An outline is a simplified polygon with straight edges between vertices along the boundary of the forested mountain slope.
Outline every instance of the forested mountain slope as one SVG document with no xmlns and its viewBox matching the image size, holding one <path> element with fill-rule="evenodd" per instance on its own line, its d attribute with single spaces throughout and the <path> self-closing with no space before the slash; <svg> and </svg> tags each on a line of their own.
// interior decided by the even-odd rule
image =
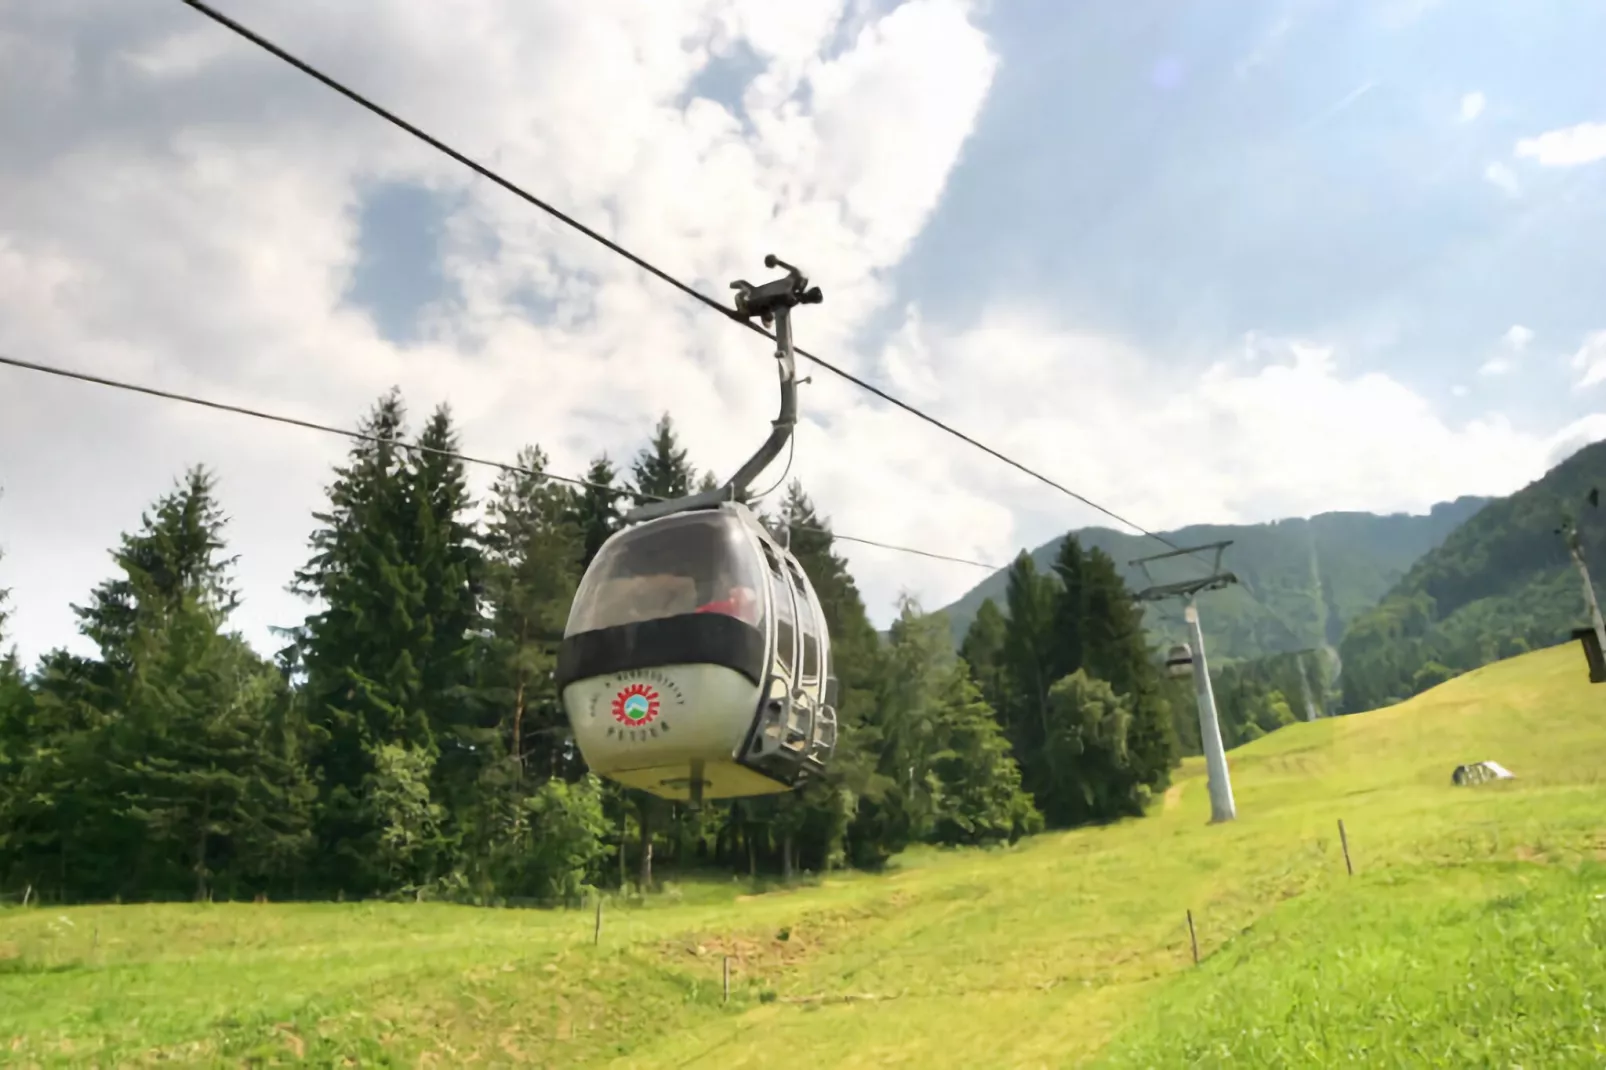
<svg viewBox="0 0 1606 1070">
<path fill-rule="evenodd" d="M 1493 501 L 1413 565 L 1379 605 L 1355 618 L 1341 644 L 1344 708 L 1351 712 L 1369 709 L 1418 693 L 1451 676 L 1524 651 L 1562 641 L 1588 621 L 1581 583 L 1558 529 L 1569 511 L 1577 519 L 1588 564 L 1597 580 L 1606 574 L 1606 512 L 1585 502 L 1589 489 L 1606 484 L 1606 442 L 1589 445 L 1516 494 Z"/>
<path fill-rule="evenodd" d="M 1378 602 L 1418 560 L 1487 503 L 1489 498 L 1464 497 L 1434 506 L 1427 515 L 1337 512 L 1254 525 L 1194 525 L 1161 534 L 1180 547 L 1232 539 L 1222 563 L 1249 588 L 1231 588 L 1203 596 L 1209 631 L 1209 652 L 1219 660 L 1249 658 L 1339 643 L 1349 622 Z M 1134 589 L 1145 585 L 1143 572 L 1127 562 L 1165 550 L 1156 540 L 1094 526 L 1075 532 L 1084 548 L 1101 548 L 1120 565 L 1125 579 Z M 1000 570 L 946 608 L 957 643 L 961 641 L 981 604 L 990 597 L 1003 609 L 1006 573 Z M 1182 638 L 1181 607 L 1174 603 L 1148 608 L 1145 625 L 1156 644 Z M 1186 557 L 1151 564 L 1157 583 L 1201 574 L 1208 565 Z M 1057 538 L 1031 552 L 1040 570 L 1050 567 L 1062 540 Z"/>
</svg>

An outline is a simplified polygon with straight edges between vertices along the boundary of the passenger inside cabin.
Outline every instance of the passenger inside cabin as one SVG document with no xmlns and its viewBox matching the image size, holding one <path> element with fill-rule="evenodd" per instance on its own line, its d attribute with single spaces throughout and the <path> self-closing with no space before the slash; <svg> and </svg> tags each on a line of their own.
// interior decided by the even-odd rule
<svg viewBox="0 0 1606 1070">
<path fill-rule="evenodd" d="M 752 588 L 742 585 L 733 585 L 728 588 L 727 597 L 697 606 L 696 613 L 719 613 L 736 618 L 756 627 L 759 623 L 761 608 L 757 594 Z"/>
</svg>

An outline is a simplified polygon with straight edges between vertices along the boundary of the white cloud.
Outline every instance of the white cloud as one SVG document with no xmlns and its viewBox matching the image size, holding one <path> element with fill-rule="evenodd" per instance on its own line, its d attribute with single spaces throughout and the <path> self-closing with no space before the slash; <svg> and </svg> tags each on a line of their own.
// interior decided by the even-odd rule
<svg viewBox="0 0 1606 1070">
<path fill-rule="evenodd" d="M 1606 438 L 1606 414 L 1595 413 L 1585 416 L 1569 424 L 1553 435 L 1545 463 L 1547 468 L 1560 464 L 1582 448 Z"/>
<path fill-rule="evenodd" d="M 1518 359 L 1526 350 L 1534 335 L 1532 330 L 1520 324 L 1513 324 L 1501 337 L 1500 344 L 1503 351 L 1486 360 L 1478 369 L 1478 375 L 1485 377 L 1493 377 L 1507 374 L 1516 368 Z"/>
<path fill-rule="evenodd" d="M 1534 336 L 1534 331 L 1520 324 L 1513 324 L 1502 336 L 1502 343 L 1513 352 L 1519 353 L 1524 352 Z"/>
<path fill-rule="evenodd" d="M 1466 93 L 1460 100 L 1458 116 L 1461 122 L 1471 122 L 1480 116 L 1486 107 L 1486 99 L 1484 94 L 1480 91 Z"/>
<path fill-rule="evenodd" d="M 1592 332 L 1586 336 L 1579 349 L 1574 355 L 1571 362 L 1573 368 L 1581 373 L 1575 385 L 1575 390 L 1583 390 L 1606 380 L 1606 330 Z"/>
<path fill-rule="evenodd" d="M 963 426 L 991 427 L 995 445 L 1026 463 L 1049 469 L 1068 485 L 1155 529 L 1188 523 L 1236 522 L 1338 509 L 1414 510 L 1459 493 L 1503 493 L 1538 475 L 1550 439 L 1517 431 L 1503 417 L 1491 416 L 1457 427 L 1447 424 L 1423 397 L 1381 373 L 1344 374 L 1330 349 L 1298 340 L 1260 339 L 1269 363 L 1249 373 L 1236 351 L 1199 375 L 1182 375 L 1116 341 L 1063 328 L 1034 311 L 999 308 L 968 330 L 947 334 L 923 330 L 930 359 L 952 381 L 963 367 L 969 388 L 947 402 L 944 413 Z M 1031 511 L 1044 508 L 1042 492 L 1023 479 L 996 474 L 982 459 L 958 457 L 963 482 L 1012 503 L 1023 530 L 1038 522 Z M 1038 530 L 1044 539 L 1066 523 L 1044 518 Z M 1008 414 L 997 412 L 1000 397 L 1013 398 Z"/>
<path fill-rule="evenodd" d="M 887 273 L 903 259 L 937 202 L 988 93 L 996 59 L 961 0 L 913 0 L 873 16 L 852 0 L 676 0 L 571 4 L 478 0 L 450 6 L 370 0 L 350 5 L 250 5 L 243 13 L 265 33 L 711 294 L 761 272 L 768 251 L 806 266 L 827 298 L 797 315 L 799 341 L 1147 526 L 1270 518 L 1335 508 L 1418 509 L 1455 494 L 1506 492 L 1538 474 L 1550 443 L 1491 418 L 1452 428 L 1421 397 L 1386 376 L 1346 374 L 1323 348 L 1255 336 L 1256 365 L 1230 354 L 1202 373 L 1055 319 L 1025 297 L 959 325 L 916 303 L 890 309 Z M 27 0 L 0 13 L 0 57 L 27 55 L 31 109 L 0 120 L 0 351 L 347 426 L 394 382 L 420 416 L 441 399 L 454 405 L 469 453 L 507 459 L 525 442 L 540 442 L 558 472 L 578 474 L 599 451 L 625 461 L 664 409 L 673 412 L 698 462 L 728 473 L 764 435 L 776 400 L 769 346 L 182 8 L 155 0 Z M 0 569 L 15 592 L 17 638 L 30 655 L 71 636 L 69 605 L 111 571 L 106 551 L 187 463 L 216 467 L 248 598 L 239 622 L 257 642 L 304 611 L 281 587 L 305 557 L 311 515 L 346 444 L 303 432 L 0 368 Z M 1097 515 L 809 366 L 794 470 L 842 532 L 996 561 Z M 434 311 L 427 340 L 403 348 L 383 340 L 368 316 L 341 303 L 358 253 L 354 210 L 368 185 L 387 178 L 421 182 L 452 196 L 445 268 L 463 299 Z M 845 545 L 876 618 L 885 620 L 900 588 L 940 606 L 981 578 L 974 569 Z M 744 93 L 741 116 L 685 94 L 708 61 L 740 40 L 766 64 Z M 873 315 L 902 316 L 879 353 L 854 343 Z M 536 320 L 523 311 L 532 292 L 552 310 Z"/>
<path fill-rule="evenodd" d="M 1586 122 L 1574 126 L 1550 131 L 1518 141 L 1514 150 L 1517 157 L 1533 159 L 1545 167 L 1566 167 L 1590 163 L 1606 158 L 1606 123 Z"/>
<path fill-rule="evenodd" d="M 1509 166 L 1499 161 L 1489 163 L 1484 172 L 1485 179 L 1510 197 L 1518 197 L 1522 192 L 1516 175 Z"/>
</svg>

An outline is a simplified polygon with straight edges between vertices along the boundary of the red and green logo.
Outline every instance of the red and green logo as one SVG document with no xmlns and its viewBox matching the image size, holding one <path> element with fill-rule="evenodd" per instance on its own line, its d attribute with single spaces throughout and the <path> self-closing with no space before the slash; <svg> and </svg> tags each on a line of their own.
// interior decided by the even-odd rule
<svg viewBox="0 0 1606 1070">
<path fill-rule="evenodd" d="M 611 711 L 615 719 L 622 724 L 633 727 L 639 727 L 649 724 L 658 717 L 660 710 L 660 695 L 654 688 L 642 683 L 634 683 L 626 686 L 617 692 L 612 702 Z"/>
</svg>

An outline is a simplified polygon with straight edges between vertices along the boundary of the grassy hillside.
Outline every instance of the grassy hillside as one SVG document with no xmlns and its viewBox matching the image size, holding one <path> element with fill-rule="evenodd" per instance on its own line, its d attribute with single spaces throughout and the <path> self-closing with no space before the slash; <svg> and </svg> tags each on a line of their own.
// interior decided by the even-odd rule
<svg viewBox="0 0 1606 1070">
<path fill-rule="evenodd" d="M 1196 525 L 1161 534 L 1177 545 L 1187 546 L 1232 539 L 1223 562 L 1252 590 L 1229 589 L 1206 596 L 1210 652 L 1220 659 L 1250 658 L 1339 642 L 1347 623 L 1377 603 L 1414 563 L 1486 504 L 1487 499 L 1466 497 L 1435 506 L 1428 515 L 1339 513 L 1253 525 Z M 1156 541 L 1099 527 L 1076 532 L 1085 545 L 1099 547 L 1112 556 L 1134 588 L 1144 585 L 1142 570 L 1126 567 L 1127 561 L 1165 551 Z M 1005 573 L 993 574 L 946 609 L 959 642 L 983 601 L 991 597 L 1004 609 Z M 1180 605 L 1150 607 L 1148 626 L 1157 643 L 1179 641 L 1184 634 Z M 1206 566 L 1190 558 L 1152 564 L 1157 581 L 1167 582 L 1201 574 Z M 1056 539 L 1031 553 L 1040 568 L 1050 567 L 1061 540 Z"/>
<path fill-rule="evenodd" d="M 1606 961 L 1598 954 L 1606 912 L 1602 807 L 1606 802 L 1606 720 L 1576 644 L 1482 668 L 1393 709 L 1290 726 L 1231 754 L 1240 820 L 1213 827 L 1197 761 L 1146 820 L 1042 837 L 1011 850 L 914 853 L 887 875 L 831 878 L 813 887 L 753 896 L 732 885 L 693 885 L 640 906 L 609 904 L 596 948 L 592 912 L 492 911 L 430 905 L 191 905 L 0 910 L 0 1047 L 16 1065 L 288 1063 L 294 1058 L 373 1065 L 524 1065 L 613 1067 L 1215 1065 L 1241 1058 L 1244 1065 L 1599 1065 L 1606 1051 L 1591 993 L 1606 991 Z M 1472 789 L 1449 786 L 1454 764 L 1488 757 L 1508 765 L 1519 779 Z M 1335 828 L 1345 820 L 1357 876 L 1346 877 Z M 1192 967 L 1184 911 L 1193 910 L 1203 963 Z M 734 963 L 732 1003 L 719 1001 L 723 955 Z"/>
<path fill-rule="evenodd" d="M 1509 497 L 1491 503 L 1413 565 L 1378 605 L 1356 618 L 1342 642 L 1344 701 L 1348 709 L 1366 709 L 1409 695 L 1452 674 L 1567 638 L 1572 628 L 1588 624 L 1581 583 L 1557 529 L 1567 511 L 1577 517 L 1589 565 L 1597 583 L 1606 578 L 1606 509 L 1589 507 L 1584 498 L 1592 486 L 1606 488 L 1606 446 L 1605 442 L 1586 447 L 1533 483 Z"/>
</svg>

